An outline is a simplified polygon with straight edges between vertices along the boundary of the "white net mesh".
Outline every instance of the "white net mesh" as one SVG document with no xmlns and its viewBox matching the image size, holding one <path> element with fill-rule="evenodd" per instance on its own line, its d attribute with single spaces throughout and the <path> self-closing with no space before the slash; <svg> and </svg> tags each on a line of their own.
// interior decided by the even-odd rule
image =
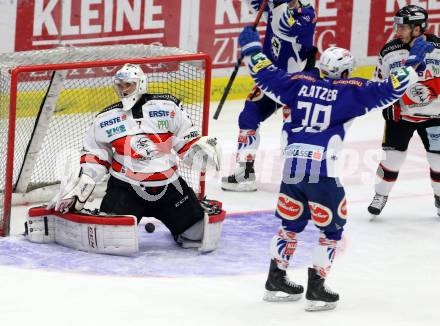
<svg viewBox="0 0 440 326">
<path fill-rule="evenodd" d="M 202 131 L 203 125 L 203 109 L 205 89 L 205 60 L 191 58 L 190 62 L 183 58 L 189 53 L 178 49 L 144 45 L 120 45 L 89 48 L 61 48 L 42 51 L 32 51 L 25 53 L 0 54 L 0 155 L 2 159 L 0 163 L 0 230 L 2 223 L 5 189 L 6 161 L 11 86 L 10 71 L 15 67 L 27 65 L 68 64 L 62 69 L 67 71 L 66 79 L 56 102 L 55 109 L 47 128 L 41 148 L 36 156 L 35 163 L 26 191 L 52 184 L 59 184 L 59 174 L 56 170 L 58 154 L 67 152 L 78 153 L 82 146 L 84 134 L 97 112 L 119 100 L 113 90 L 110 77 L 122 66 L 109 63 L 104 66 L 94 66 L 95 61 L 141 58 L 152 58 L 150 62 L 142 63 L 141 66 L 148 78 L 148 93 L 168 93 L 180 99 L 193 123 Z M 42 71 L 20 73 L 18 77 L 18 87 L 16 111 L 16 122 L 13 179 L 14 188 L 23 181 L 24 168 L 30 139 L 35 137 L 34 129 L 39 112 L 49 87 L 54 68 L 48 67 Z M 196 191 L 200 192 L 199 173 L 180 165 L 180 173 Z M 91 64 L 84 68 L 67 68 L 69 63 L 90 62 Z M 177 60 L 159 62 L 156 57 L 173 56 Z"/>
</svg>

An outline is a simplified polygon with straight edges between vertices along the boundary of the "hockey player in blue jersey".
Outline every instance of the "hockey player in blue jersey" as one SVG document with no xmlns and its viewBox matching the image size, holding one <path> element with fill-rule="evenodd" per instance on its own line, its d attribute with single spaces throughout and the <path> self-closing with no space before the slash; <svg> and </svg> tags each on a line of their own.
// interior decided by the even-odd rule
<svg viewBox="0 0 440 326">
<path fill-rule="evenodd" d="M 388 78 L 378 83 L 358 78 L 347 78 L 353 67 L 353 57 L 349 51 L 341 48 L 333 47 L 323 52 L 319 66 L 323 79 L 318 70 L 290 74 L 272 64 L 271 60 L 262 52 L 258 34 L 251 27 L 246 27 L 239 37 L 240 46 L 251 75 L 257 84 L 267 95 L 290 108 L 290 114 L 284 118 L 282 133 L 282 147 L 285 158 L 282 181 L 275 214 L 281 221 L 281 226 L 271 242 L 271 261 L 264 299 L 268 301 L 294 301 L 301 297 L 304 289 L 287 278 L 286 270 L 297 246 L 298 234 L 302 232 L 310 219 L 320 231 L 320 236 L 312 256 L 312 267 L 308 269 L 308 280 L 306 296 L 308 311 L 334 309 L 340 296 L 326 287 L 324 283 L 332 265 L 338 242 L 341 238 L 347 218 L 347 212 L 344 188 L 339 182 L 336 165 L 346 130 L 353 118 L 363 115 L 374 109 L 380 109 L 390 105 L 399 99 L 410 85 L 418 81 L 417 74 L 412 66 L 403 67 L 391 73 Z M 406 65 L 416 65 L 422 62 L 426 53 L 432 51 L 432 46 L 422 39 L 411 50 L 411 60 L 407 60 Z"/>
<path fill-rule="evenodd" d="M 291 73 L 301 71 L 315 66 L 315 59 L 316 49 L 313 45 L 313 38 L 316 21 L 314 10 L 312 6 L 303 4 L 297 0 L 269 0 L 267 8 L 267 27 L 263 47 L 263 53 L 278 67 Z M 222 178 L 222 189 L 232 191 L 253 191 L 257 190 L 254 166 L 255 159 L 260 140 L 259 131 L 259 125 L 282 106 L 263 94 L 256 85 L 245 102 L 244 108 L 239 117 L 239 127 L 238 148 L 236 157 L 237 167 L 232 175 Z M 247 0 L 256 11 L 260 7 L 262 0 Z"/>
</svg>

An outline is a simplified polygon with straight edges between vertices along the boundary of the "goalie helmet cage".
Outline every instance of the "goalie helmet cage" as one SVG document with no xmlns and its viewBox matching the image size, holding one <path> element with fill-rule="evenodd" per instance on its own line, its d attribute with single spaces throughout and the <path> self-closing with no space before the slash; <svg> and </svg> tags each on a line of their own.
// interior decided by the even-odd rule
<svg viewBox="0 0 440 326">
<path fill-rule="evenodd" d="M 11 205 L 47 201 L 58 192 L 63 175 L 79 163 L 80 152 L 85 133 L 98 112 L 113 103 L 119 101 L 112 87 L 111 78 L 118 69 L 127 62 L 141 65 L 147 77 L 147 93 L 165 93 L 173 95 L 179 99 L 193 123 L 204 136 L 208 134 L 211 70 L 211 60 L 208 55 L 201 53 L 190 53 L 180 49 L 150 45 L 131 44 L 127 45 L 76 48 L 72 47 L 37 51 L 20 52 L 9 54 L 0 54 L 0 157 L 0 236 L 9 236 Z M 204 197 L 204 172 L 192 170 L 180 161 L 178 165 L 181 175 L 200 197 Z M 105 184 L 100 186 L 102 196 Z"/>
</svg>

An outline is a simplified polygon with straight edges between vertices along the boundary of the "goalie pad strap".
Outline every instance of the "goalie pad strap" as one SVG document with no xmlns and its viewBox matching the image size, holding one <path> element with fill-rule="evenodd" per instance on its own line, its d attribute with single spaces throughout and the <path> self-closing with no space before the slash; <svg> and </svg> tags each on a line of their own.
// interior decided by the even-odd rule
<svg viewBox="0 0 440 326">
<path fill-rule="evenodd" d="M 138 252 L 137 222 L 135 216 L 105 216 L 89 215 L 81 213 L 70 213 L 62 214 L 52 210 L 48 210 L 43 207 L 35 207 L 29 209 L 26 225 L 27 237 L 31 242 L 44 243 L 55 242 L 64 246 L 84 251 L 99 253 L 121 255 L 129 255 Z"/>
</svg>

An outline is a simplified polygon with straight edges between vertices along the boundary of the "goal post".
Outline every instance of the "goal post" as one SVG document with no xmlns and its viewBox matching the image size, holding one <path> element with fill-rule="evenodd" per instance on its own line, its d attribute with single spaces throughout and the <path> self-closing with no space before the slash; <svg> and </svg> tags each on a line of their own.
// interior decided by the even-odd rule
<svg viewBox="0 0 440 326">
<path fill-rule="evenodd" d="M 115 72 L 127 62 L 140 65 L 147 76 L 147 93 L 167 93 L 179 98 L 193 123 L 203 136 L 208 134 L 211 70 L 211 60 L 208 55 L 201 53 L 189 53 L 179 49 L 137 44 L 133 45 L 52 49 L 25 53 L 0 54 L 0 232 L 0 236 L 7 236 L 9 232 L 12 205 L 45 201 L 49 200 L 59 189 L 61 175 L 60 166 L 64 160 L 70 160 L 79 166 L 79 156 L 85 133 L 98 112 L 113 103 L 119 101 L 113 89 L 111 79 Z M 178 163 L 180 174 L 201 198 L 204 194 L 204 179 L 202 171 L 194 171 L 180 162 Z M 97 189 L 106 189 L 104 184 Z"/>
</svg>

